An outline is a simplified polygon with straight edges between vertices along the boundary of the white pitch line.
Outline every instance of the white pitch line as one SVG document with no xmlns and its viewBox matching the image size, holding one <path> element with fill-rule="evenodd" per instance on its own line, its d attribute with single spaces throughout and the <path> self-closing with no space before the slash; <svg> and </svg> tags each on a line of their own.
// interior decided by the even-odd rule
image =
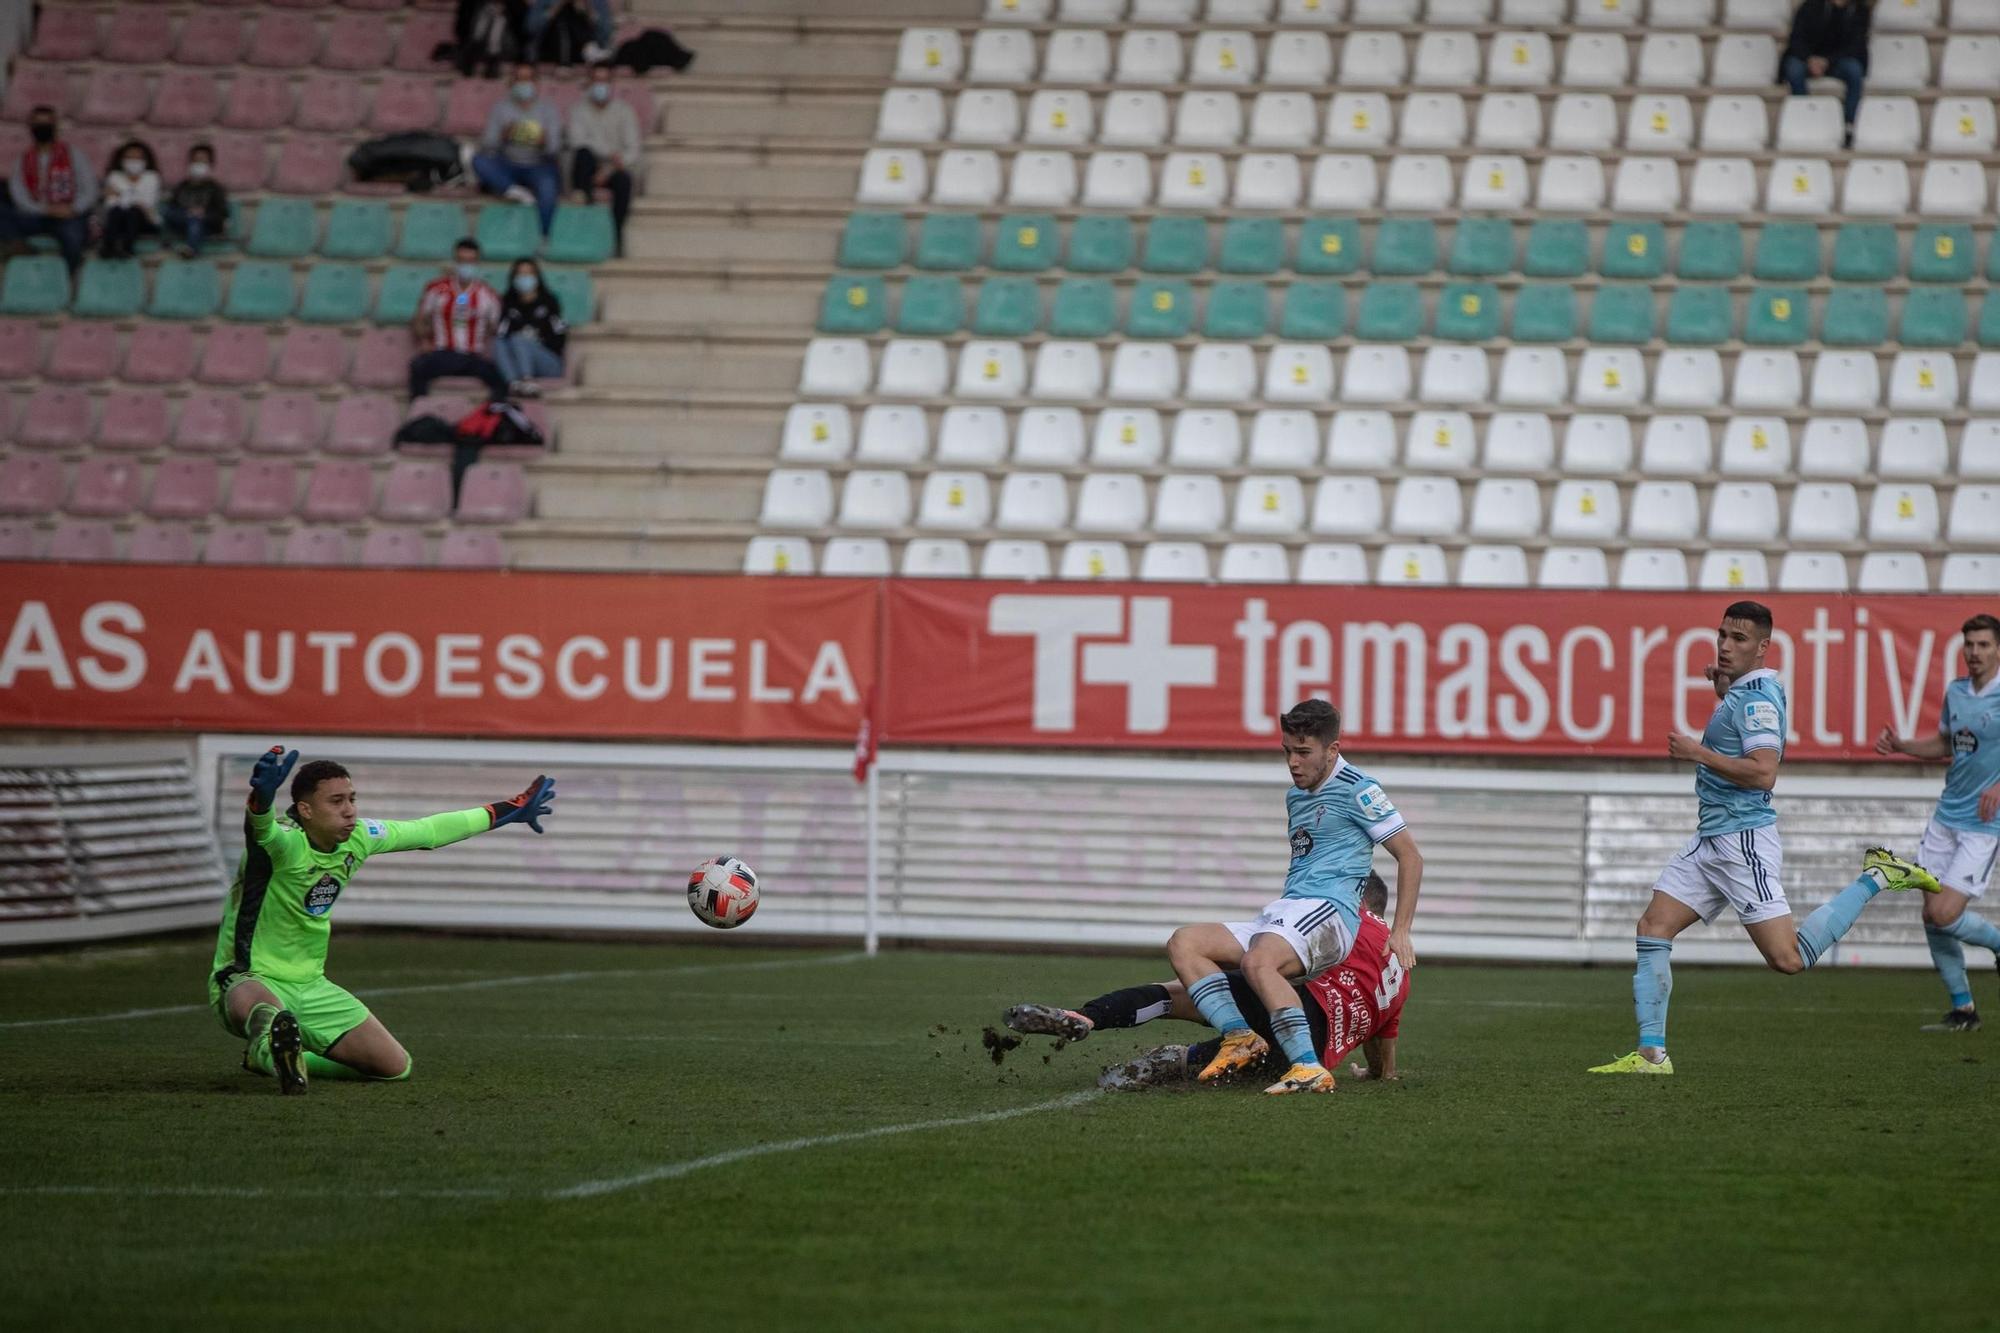
<svg viewBox="0 0 2000 1333">
<path fill-rule="evenodd" d="M 924 1131 L 993 1123 L 1029 1115 L 1078 1106 L 1103 1095 L 1100 1090 L 1090 1089 L 1031 1105 L 959 1117 L 881 1126 L 869 1129 L 756 1144 L 703 1157 L 663 1165 L 625 1176 L 588 1181 L 548 1192 L 544 1197 L 554 1200 L 576 1200 L 620 1192 L 663 1181 L 681 1178 L 697 1171 L 765 1156 Z"/>
</svg>

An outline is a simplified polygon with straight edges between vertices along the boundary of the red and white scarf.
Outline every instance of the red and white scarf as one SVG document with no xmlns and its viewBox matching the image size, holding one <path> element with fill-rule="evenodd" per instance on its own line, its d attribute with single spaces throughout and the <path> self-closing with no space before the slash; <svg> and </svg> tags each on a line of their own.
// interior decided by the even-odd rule
<svg viewBox="0 0 2000 1333">
<path fill-rule="evenodd" d="M 45 207 L 71 205 L 75 202 L 77 181 L 69 149 L 66 143 L 58 142 L 45 148 L 32 147 L 25 152 L 22 159 L 21 170 L 29 195 Z M 47 175 L 42 176 L 40 159 L 44 151 L 47 155 Z"/>
</svg>

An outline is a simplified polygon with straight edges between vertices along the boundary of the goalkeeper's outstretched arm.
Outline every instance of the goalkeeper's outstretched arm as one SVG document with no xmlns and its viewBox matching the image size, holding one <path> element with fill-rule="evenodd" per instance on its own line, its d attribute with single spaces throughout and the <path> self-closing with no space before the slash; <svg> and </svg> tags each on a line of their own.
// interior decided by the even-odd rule
<svg viewBox="0 0 2000 1333">
<path fill-rule="evenodd" d="M 556 791 L 553 778 L 539 775 L 525 791 L 512 798 L 465 810 L 440 813 L 412 821 L 374 821 L 382 830 L 376 851 L 429 850 L 447 846 L 508 823 L 524 823 L 537 834 L 544 832 L 540 821 L 550 815 Z"/>
</svg>

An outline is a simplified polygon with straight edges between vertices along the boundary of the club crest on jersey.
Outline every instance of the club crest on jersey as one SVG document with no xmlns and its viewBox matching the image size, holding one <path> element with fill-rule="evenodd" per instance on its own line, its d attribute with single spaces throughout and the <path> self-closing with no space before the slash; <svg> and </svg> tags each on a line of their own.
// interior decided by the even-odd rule
<svg viewBox="0 0 2000 1333">
<path fill-rule="evenodd" d="M 1779 727 L 1778 709 L 1775 704 L 1767 701 L 1755 701 L 1746 705 L 1744 712 L 1744 723 L 1746 731 L 1777 731 Z"/>
<path fill-rule="evenodd" d="M 379 840 L 385 837 L 386 831 L 384 826 L 380 821 L 368 820 L 363 823 L 369 836 L 373 839 Z"/>
<path fill-rule="evenodd" d="M 1302 825 L 1292 829 L 1290 836 L 1292 851 L 1292 858 L 1296 860 L 1310 855 L 1314 846 L 1314 839 L 1310 831 Z"/>
<path fill-rule="evenodd" d="M 355 865 L 355 858 L 353 852 L 345 853 L 344 860 L 344 874 L 351 876 L 353 870 Z"/>
<path fill-rule="evenodd" d="M 1395 808 L 1379 784 L 1371 782 L 1356 793 L 1356 801 L 1359 808 L 1371 821 L 1384 819 L 1395 813 Z"/>
<path fill-rule="evenodd" d="M 308 914 L 314 916 L 323 916 L 329 912 L 342 889 L 342 882 L 329 872 L 322 875 L 307 893 L 304 906 Z"/>
<path fill-rule="evenodd" d="M 1977 734 L 1969 729 L 1961 729 L 1953 732 L 1953 747 L 1955 755 L 1969 755 L 1975 753 L 1979 747 L 1979 739 Z"/>
</svg>

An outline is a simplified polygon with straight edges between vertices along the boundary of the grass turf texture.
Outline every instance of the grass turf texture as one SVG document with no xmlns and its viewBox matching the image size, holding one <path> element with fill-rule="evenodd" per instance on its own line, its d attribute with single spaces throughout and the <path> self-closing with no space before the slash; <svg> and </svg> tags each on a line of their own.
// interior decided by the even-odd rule
<svg viewBox="0 0 2000 1333">
<path fill-rule="evenodd" d="M 416 1055 L 406 1085 L 317 1084 L 299 1100 L 236 1068 L 239 1048 L 205 1011 L 25 1028 L 23 1020 L 197 1003 L 209 946 L 195 941 L 0 960 L 0 1325 L 39 1328 L 327 1328 L 1014 1329 L 1180 1327 L 1324 1328 L 1338 1314 L 1408 1327 L 1991 1327 L 1996 1220 L 1986 1194 L 2000 1155 L 2000 1031 L 1953 1039 L 1916 1033 L 1944 1007 L 1934 978 L 1917 973 L 1829 972 L 1789 981 L 1759 971 L 1680 969 L 1672 1017 L 1674 1079 L 1586 1078 L 1582 1069 L 1631 1047 L 1629 978 L 1623 971 L 1422 966 L 1403 1027 L 1403 1082 L 1279 1100 L 1245 1089 L 1105 1095 L 1033 1114 L 744 1157 L 584 1199 L 547 1194 L 761 1144 L 1029 1107 L 1089 1088 L 1103 1063 L 1198 1030 L 1168 1022 L 1056 1051 L 1032 1038 L 996 1069 L 979 1038 L 1009 1001 L 1078 1001 L 1164 971 L 1145 959 L 894 952 L 871 962 L 718 941 L 705 946 L 492 941 L 346 933 L 332 974 L 363 996 Z"/>
</svg>

